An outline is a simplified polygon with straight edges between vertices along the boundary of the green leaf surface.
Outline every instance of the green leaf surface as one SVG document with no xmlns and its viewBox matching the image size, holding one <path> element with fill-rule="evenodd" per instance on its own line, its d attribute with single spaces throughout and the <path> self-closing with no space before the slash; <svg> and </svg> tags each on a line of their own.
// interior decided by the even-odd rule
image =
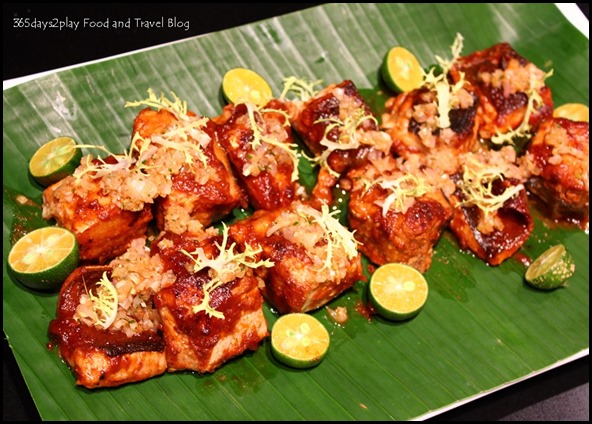
<svg viewBox="0 0 592 424">
<path fill-rule="evenodd" d="M 577 269 L 566 288 L 545 292 L 530 288 L 523 280 L 525 265 L 512 258 L 494 269 L 459 249 L 453 237 L 446 232 L 437 246 L 432 265 L 426 274 L 431 294 L 423 311 L 411 321 L 395 324 L 364 313 L 365 285 L 361 283 L 332 302 L 330 306 L 347 306 L 350 320 L 342 327 L 334 323 L 323 309 L 314 313 L 331 330 L 331 349 L 319 367 L 303 371 L 286 368 L 272 358 L 268 339 L 257 350 L 230 361 L 210 376 L 180 372 L 113 389 L 88 390 L 74 386 L 74 376 L 54 350 L 47 350 L 47 328 L 56 311 L 57 295 L 30 291 L 7 274 L 6 259 L 10 246 L 10 235 L 16 218 L 12 193 L 21 193 L 39 202 L 42 190 L 28 177 L 27 162 L 40 145 L 59 135 L 68 135 L 86 144 L 102 144 L 116 152 L 128 147 L 136 110 L 122 107 L 126 102 L 145 98 L 148 88 L 188 100 L 189 108 L 208 117 L 219 114 L 222 107 L 219 93 L 222 77 L 229 68 L 245 66 L 261 74 L 279 96 L 283 77 L 292 75 L 323 80 L 325 84 L 350 79 L 373 99 L 381 99 L 378 69 L 387 49 L 400 44 L 415 53 L 423 67 L 434 63 L 434 55 L 446 56 L 457 31 L 465 37 L 465 54 L 504 41 L 544 70 L 554 68 L 554 76 L 548 80 L 556 106 L 568 102 L 589 103 L 589 41 L 570 24 L 553 4 L 330 4 L 134 54 L 49 75 L 9 89 L 3 92 L 3 257 L 3 328 L 43 420 L 405 420 L 422 417 L 524 378 L 589 350 L 589 237 L 579 229 L 550 226 L 537 216 L 535 231 L 520 253 L 533 259 L 553 244 L 563 243 L 573 255 Z M 265 312 L 270 328 L 277 316 L 266 305 Z"/>
</svg>

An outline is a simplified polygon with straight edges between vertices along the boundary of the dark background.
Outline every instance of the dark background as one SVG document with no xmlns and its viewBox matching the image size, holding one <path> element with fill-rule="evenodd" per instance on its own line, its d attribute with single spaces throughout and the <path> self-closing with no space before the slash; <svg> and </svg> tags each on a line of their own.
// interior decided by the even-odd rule
<svg viewBox="0 0 592 424">
<path fill-rule="evenodd" d="M 230 3 L 158 4 L 73 4 L 48 3 L 44 4 L 3 4 L 3 80 L 24 76 L 132 51 L 198 35 L 225 29 L 314 6 L 319 3 L 288 3 L 268 4 L 260 3 L 234 4 Z M 589 420 L 589 355 L 514 385 L 435 417 L 437 420 Z M 138 29 L 108 30 L 48 30 L 42 31 L 29 28 L 16 28 L 16 18 L 48 20 L 55 17 L 62 18 L 66 16 L 76 21 L 88 17 L 95 21 L 108 18 L 126 20 L 130 17 L 140 16 L 147 20 L 173 17 L 190 22 L 189 29 Z M 3 342 L 3 420 L 39 420 L 39 416 L 6 339 Z M 588 18 L 589 4 L 579 3 L 580 8 Z"/>
<path fill-rule="evenodd" d="M 4 4 L 3 43 L 4 64 L 3 73 L 4 80 L 101 58 L 221 30 L 315 6 L 320 3 L 279 3 L 275 4 L 253 3 L 242 4 L 224 3 L 198 3 L 188 4 L 180 3 L 154 4 L 57 4 L 49 2 L 44 4 Z M 80 27 L 75 31 L 71 30 L 16 28 L 15 18 L 39 19 L 47 21 L 57 17 L 63 20 L 66 16 L 73 20 L 81 21 L 85 16 L 93 21 L 116 20 L 126 20 L 131 17 L 141 17 L 146 20 L 157 20 L 164 16 L 166 25 L 168 18 L 176 17 L 182 21 L 190 21 L 189 30 L 182 28 L 134 28 L 134 21 L 129 29 L 84 29 Z"/>
<path fill-rule="evenodd" d="M 3 80 L 89 61 L 189 37 L 225 29 L 315 6 L 320 3 L 279 3 L 275 4 L 259 3 L 200 3 L 186 4 L 182 3 L 154 4 L 68 4 L 51 2 L 43 4 L 3 4 Z M 95 21 L 108 18 L 126 20 L 130 17 L 140 16 L 147 20 L 174 17 L 190 21 L 190 30 L 166 28 L 109 30 L 94 29 L 90 30 L 36 30 L 29 28 L 16 28 L 14 18 L 23 18 L 49 20 L 53 18 L 67 16 L 75 21 L 88 17 Z M 588 18 L 589 3 L 577 3 Z"/>
</svg>

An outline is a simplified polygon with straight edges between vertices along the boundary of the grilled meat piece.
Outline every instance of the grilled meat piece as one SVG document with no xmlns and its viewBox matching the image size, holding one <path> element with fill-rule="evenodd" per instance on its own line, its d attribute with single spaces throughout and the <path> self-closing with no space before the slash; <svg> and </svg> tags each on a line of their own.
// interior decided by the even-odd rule
<svg viewBox="0 0 592 424">
<path fill-rule="evenodd" d="M 43 195 L 43 219 L 54 219 L 58 225 L 71 231 L 76 235 L 79 245 L 79 256 L 82 263 L 104 264 L 109 260 L 125 252 L 132 240 L 145 234 L 149 223 L 152 219 L 151 205 L 147 203 L 141 203 L 138 210 L 125 210 L 118 200 L 119 196 L 117 192 L 110 190 L 105 190 L 103 184 L 105 177 L 97 179 L 89 178 L 85 175 L 79 182 L 75 176 L 69 176 L 44 189 Z"/>
<path fill-rule="evenodd" d="M 49 323 L 49 333 L 51 343 L 57 347 L 60 357 L 69 365 L 76 377 L 76 384 L 91 389 L 103 387 L 113 387 L 150 378 L 164 373 L 166 369 L 165 345 L 162 333 L 158 328 L 146 329 L 130 335 L 121 330 L 105 329 L 81 323 L 75 316 L 83 295 L 94 292 L 104 273 L 111 277 L 112 267 L 105 265 L 100 266 L 83 266 L 76 269 L 63 284 L 60 291 L 56 318 Z"/>
<path fill-rule="evenodd" d="M 288 120 L 286 108 L 280 101 L 272 100 L 261 111 L 251 104 L 226 105 L 222 114 L 216 121 L 219 125 L 218 132 L 220 143 L 227 152 L 238 180 L 241 182 L 247 193 L 250 205 L 255 209 L 273 209 L 290 204 L 293 200 L 300 199 L 306 195 L 306 191 L 298 182 L 298 155 Z"/>
<path fill-rule="evenodd" d="M 527 154 L 521 159 L 532 173 L 527 183 L 528 190 L 542 200 L 546 205 L 551 217 L 555 219 L 572 220 L 584 225 L 588 222 L 589 212 L 589 123 L 572 121 L 564 118 L 554 118 L 543 123 L 531 141 L 527 149 Z"/>
<path fill-rule="evenodd" d="M 455 105 L 448 113 L 450 124 L 447 128 L 439 128 L 437 99 L 436 93 L 425 88 L 418 89 L 389 98 L 385 105 L 387 110 L 383 113 L 381 128 L 387 132 L 393 141 L 392 150 L 396 155 L 408 158 L 415 154 L 436 154 L 445 149 L 455 154 L 463 153 L 474 150 L 477 145 L 477 132 L 479 124 L 477 117 L 478 100 L 474 90 L 467 83 L 455 95 Z"/>
<path fill-rule="evenodd" d="M 448 197 L 454 209 L 454 214 L 449 226 L 463 249 L 468 249 L 489 265 L 496 266 L 515 254 L 529 238 L 535 226 L 529 209 L 527 195 L 524 185 L 528 172 L 517 166 L 515 150 L 509 145 L 498 151 L 488 151 L 472 154 L 466 154 L 461 157 L 462 170 L 450 178 L 457 184 L 457 189 Z"/>
<path fill-rule="evenodd" d="M 529 126 L 534 132 L 541 123 L 552 116 L 553 106 L 551 90 L 545 83 L 546 74 L 535 65 L 520 55 L 507 43 L 498 43 L 488 48 L 460 58 L 456 61 L 450 71 L 450 75 L 455 83 L 463 79 L 469 82 L 475 88 L 479 98 L 478 118 L 480 122 L 479 129 L 479 136 L 484 139 L 490 139 L 498 133 L 504 133 L 519 128 L 526 117 Z M 534 100 L 534 109 L 527 118 L 528 103 L 531 96 Z"/>
<path fill-rule="evenodd" d="M 260 246 L 263 250 L 260 254 L 261 258 L 273 262 L 273 268 L 258 268 L 257 273 L 265 283 L 262 291 L 265 298 L 282 313 L 312 311 L 324 305 L 354 285 L 356 281 L 364 279 L 362 272 L 361 257 L 356 248 L 356 244 L 348 230 L 340 224 L 337 219 L 329 215 L 327 206 L 322 212 L 300 202 L 294 202 L 289 206 L 272 211 L 258 210 L 250 217 L 232 224 L 229 228 L 229 235 L 240 245 Z"/>
<path fill-rule="evenodd" d="M 208 236 L 202 239 L 182 237 L 173 233 L 167 233 L 160 236 L 152 245 L 152 254 L 159 254 L 165 265 L 165 269 L 172 271 L 176 278 L 175 284 L 159 291 L 155 296 L 155 304 L 162 319 L 168 371 L 192 370 L 202 373 L 211 373 L 225 363 L 249 350 L 256 350 L 262 340 L 268 336 L 267 322 L 262 309 L 263 300 L 258 287 L 260 281 L 253 275 L 252 269 L 239 267 L 237 275 L 223 276 L 212 273 L 212 269 L 207 266 L 195 272 L 194 263 L 189 254 L 199 257 L 215 258 L 220 256 L 220 247 L 227 247 L 220 236 Z M 221 272 L 230 272 L 228 264 Z M 195 252 L 201 248 L 201 255 Z M 223 280 L 216 280 L 219 276 Z"/>
<path fill-rule="evenodd" d="M 197 119 L 194 114 L 188 113 L 188 121 L 179 119 L 170 112 L 162 109 L 158 111 L 147 108 L 141 111 L 134 120 L 133 133 L 147 140 L 155 151 L 150 153 L 145 161 L 147 175 L 164 174 L 155 202 L 155 217 L 159 229 L 182 233 L 196 227 L 206 227 L 224 217 L 236 207 L 246 205 L 246 197 L 232 173 L 226 152 L 218 143 L 214 122 L 206 118 Z"/>
<path fill-rule="evenodd" d="M 311 99 L 303 103 L 295 105 L 291 112 L 292 118 L 292 124 L 295 130 L 301 137 L 314 156 L 319 156 L 327 149 L 327 145 L 322 143 L 324 139 L 338 143 L 342 132 L 343 125 L 332 126 L 331 124 L 339 122 L 345 124 L 347 120 L 351 120 L 352 130 L 377 131 L 376 121 L 368 118 L 373 116 L 371 109 L 362 97 L 354 83 L 348 79 L 338 84 L 331 84 L 319 92 Z M 352 140 L 343 140 L 344 143 Z"/>
<path fill-rule="evenodd" d="M 534 227 L 533 221 L 528 208 L 526 192 L 522 191 L 518 196 L 505 202 L 503 207 L 497 211 L 495 217 L 487 217 L 482 214 L 478 207 L 474 206 L 468 207 L 457 207 L 449 227 L 455 235 L 462 249 L 468 249 L 481 259 L 490 265 L 494 266 L 498 265 L 515 254 L 528 239 Z M 508 188 L 517 184 L 516 180 L 507 179 L 503 181 L 499 180 L 494 184 L 494 193 L 499 193 Z M 495 221 L 503 223 L 491 232 L 485 233 L 479 230 L 484 221 Z M 453 203 L 459 204 L 462 196 L 455 193 Z"/>
<path fill-rule="evenodd" d="M 379 131 L 376 118 L 352 81 L 346 80 L 338 84 L 330 84 L 306 102 L 294 102 L 289 104 L 292 126 L 321 166 L 320 175 L 312 195 L 317 204 L 331 204 L 333 200 L 331 193 L 338 181 L 339 176 L 351 168 L 365 163 L 369 157 L 385 156 L 390 153 L 391 140 L 386 133 Z"/>
<path fill-rule="evenodd" d="M 347 176 L 352 182 L 353 187 L 350 195 L 348 215 L 349 225 L 360 243 L 359 248 L 373 263 L 380 265 L 391 262 L 403 262 L 423 272 L 429 268 L 433 252 L 433 248 L 452 216 L 452 209 L 440 188 L 435 185 L 419 166 L 405 166 L 403 161 L 390 159 L 381 163 L 368 164 L 350 171 Z"/>
</svg>

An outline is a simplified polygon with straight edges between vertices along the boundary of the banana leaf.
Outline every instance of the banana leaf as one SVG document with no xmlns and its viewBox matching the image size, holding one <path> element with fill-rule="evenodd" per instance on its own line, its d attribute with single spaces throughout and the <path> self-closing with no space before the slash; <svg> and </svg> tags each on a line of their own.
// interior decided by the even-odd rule
<svg viewBox="0 0 592 424">
<path fill-rule="evenodd" d="M 576 272 L 566 287 L 548 292 L 531 289 L 524 281 L 525 264 L 513 258 L 493 268 L 460 249 L 452 234 L 445 233 L 436 247 L 432 265 L 425 275 L 431 290 L 425 309 L 411 321 L 394 323 L 363 313 L 367 286 L 361 282 L 328 305 L 348 307 L 349 319 L 345 325 L 337 325 L 322 308 L 314 313 L 331 331 L 331 348 L 322 364 L 310 370 L 293 370 L 273 360 L 268 339 L 258 349 L 231 360 L 212 374 L 170 373 L 149 380 L 112 389 L 89 390 L 75 386 L 72 373 L 53 350 L 48 350 L 47 328 L 56 311 L 57 294 L 30 291 L 8 274 L 6 263 L 12 233 L 19 224 L 14 198 L 20 193 L 39 203 L 42 190 L 28 177 L 27 161 L 41 144 L 58 135 L 69 135 L 86 144 L 102 144 L 116 152 L 128 147 L 135 110 L 122 107 L 126 101 L 145 98 L 148 88 L 187 100 L 188 108 L 208 117 L 221 112 L 220 84 L 223 74 L 232 67 L 249 67 L 264 76 L 279 96 L 283 77 L 294 75 L 331 83 L 351 79 L 359 88 L 380 98 L 379 64 L 390 47 L 398 44 L 414 52 L 424 67 L 434 63 L 434 55 L 450 57 L 450 46 L 457 32 L 464 36 L 464 54 L 504 41 L 542 69 L 555 71 L 548 81 L 556 105 L 569 102 L 589 103 L 589 41 L 567 21 L 553 4 L 328 4 L 275 18 L 56 73 L 3 90 L 3 328 L 42 420 L 407 420 L 427 417 L 589 353 L 589 234 L 577 228 L 552 224 L 535 211 L 535 231 L 519 253 L 533 259 L 553 244 L 563 243 L 574 256 Z M 264 306 L 270 329 L 277 316 L 269 306 Z"/>
</svg>

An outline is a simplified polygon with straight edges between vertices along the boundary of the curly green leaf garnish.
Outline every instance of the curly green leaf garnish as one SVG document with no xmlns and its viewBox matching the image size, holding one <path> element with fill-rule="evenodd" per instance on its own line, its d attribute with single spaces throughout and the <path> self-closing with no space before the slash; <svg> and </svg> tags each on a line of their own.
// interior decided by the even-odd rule
<svg viewBox="0 0 592 424">
<path fill-rule="evenodd" d="M 125 107 L 132 107 L 147 106 L 157 110 L 158 111 L 165 110 L 173 114 L 178 120 L 185 120 L 189 119 L 187 112 L 187 101 L 182 101 L 172 92 L 173 100 L 167 99 L 162 92 L 159 98 L 150 87 L 148 90 L 148 98 L 143 100 L 131 102 L 129 101 L 125 103 Z"/>
<path fill-rule="evenodd" d="M 332 176 L 338 177 L 340 175 L 328 166 L 327 159 L 333 151 L 342 150 L 350 150 L 358 148 L 363 144 L 358 133 L 358 127 L 362 125 L 367 119 L 377 124 L 376 118 L 372 115 L 367 113 L 363 108 L 359 108 L 353 113 L 347 116 L 343 121 L 338 118 L 323 118 L 314 122 L 314 124 L 325 123 L 329 124 L 325 128 L 323 137 L 319 144 L 326 148 L 319 157 L 308 159 L 322 166 L 326 166 Z M 337 141 L 330 140 L 328 135 L 334 130 L 339 130 Z"/>
<path fill-rule="evenodd" d="M 463 167 L 463 179 L 456 183 L 465 197 L 460 206 L 476 206 L 484 212 L 486 216 L 494 213 L 503 206 L 506 201 L 512 198 L 525 188 L 520 184 L 506 188 L 503 193 L 496 195 L 493 192 L 493 183 L 497 180 L 504 180 L 503 170 L 498 167 L 483 165 L 473 158 L 469 158 L 469 161 Z"/>
<path fill-rule="evenodd" d="M 293 91 L 297 95 L 300 100 L 304 102 L 314 97 L 318 92 L 314 87 L 322 83 L 322 80 L 309 81 L 292 76 L 283 79 L 284 86 L 283 90 L 280 96 L 279 95 L 279 100 L 285 100 L 288 93 Z"/>
<path fill-rule="evenodd" d="M 529 76 L 529 90 L 525 93 L 528 97 L 528 100 L 526 109 L 523 120 L 516 129 L 503 132 L 499 131 L 491 138 L 491 142 L 498 145 L 506 144 L 513 145 L 515 139 L 523 138 L 529 136 L 531 131 L 530 120 L 531 115 L 544 103 L 540 93 L 541 88 L 545 85 L 545 80 L 549 77 L 553 75 L 553 70 L 548 71 L 542 79 L 537 77 L 535 73 L 531 72 Z"/>
<path fill-rule="evenodd" d="M 86 156 L 82 167 L 77 168 L 73 174 L 78 182 L 84 175 L 92 173 L 91 178 L 95 179 L 104 177 L 106 175 L 116 171 L 137 172 L 144 172 L 151 167 L 145 164 L 147 150 L 150 144 L 149 140 L 141 139 L 139 143 L 132 142 L 130 152 L 126 151 L 122 154 L 111 153 L 106 147 L 94 145 L 77 145 L 76 148 L 98 149 L 106 152 L 111 160 L 107 163 L 104 158 L 97 157 L 96 160 L 99 163 L 93 163 L 93 159 L 91 155 Z"/>
<path fill-rule="evenodd" d="M 88 296 L 92 303 L 92 309 L 95 316 L 95 325 L 104 329 L 108 329 L 113 323 L 116 317 L 118 306 L 118 294 L 116 289 L 107 276 L 107 272 L 104 272 L 101 279 L 97 284 L 96 295 L 91 292 L 88 292 Z"/>
<path fill-rule="evenodd" d="M 461 55 L 463 47 L 464 38 L 461 33 L 457 33 L 451 47 L 452 59 L 445 59 L 435 54 L 435 58 L 442 69 L 444 75 L 448 74 L 450 70 Z"/>
<path fill-rule="evenodd" d="M 328 205 L 323 204 L 320 211 L 313 208 L 301 208 L 296 211 L 298 215 L 306 220 L 319 225 L 325 235 L 327 243 L 327 255 L 322 269 L 331 269 L 332 264 L 333 250 L 341 247 L 344 251 L 350 260 L 358 255 L 357 246 L 359 243 L 354 237 L 353 232 L 351 232 L 339 222 L 338 218 L 334 216 L 341 212 L 337 209 L 331 212 Z"/>
<path fill-rule="evenodd" d="M 211 293 L 217 288 L 231 281 L 244 275 L 246 268 L 255 269 L 259 267 L 271 267 L 275 264 L 269 260 L 257 260 L 257 255 L 263 250 L 259 246 L 256 250 L 247 243 L 243 253 L 238 253 L 234 242 L 228 247 L 228 227 L 223 222 L 222 237 L 222 244 L 214 243 L 219 251 L 218 257 L 209 258 L 201 247 L 192 252 L 180 251 L 193 260 L 189 272 L 196 273 L 207 268 L 210 280 L 203 288 L 204 296 L 200 304 L 193 307 L 193 312 L 197 313 L 204 310 L 209 316 L 224 319 L 224 314 L 211 306 L 210 301 Z"/>
</svg>

